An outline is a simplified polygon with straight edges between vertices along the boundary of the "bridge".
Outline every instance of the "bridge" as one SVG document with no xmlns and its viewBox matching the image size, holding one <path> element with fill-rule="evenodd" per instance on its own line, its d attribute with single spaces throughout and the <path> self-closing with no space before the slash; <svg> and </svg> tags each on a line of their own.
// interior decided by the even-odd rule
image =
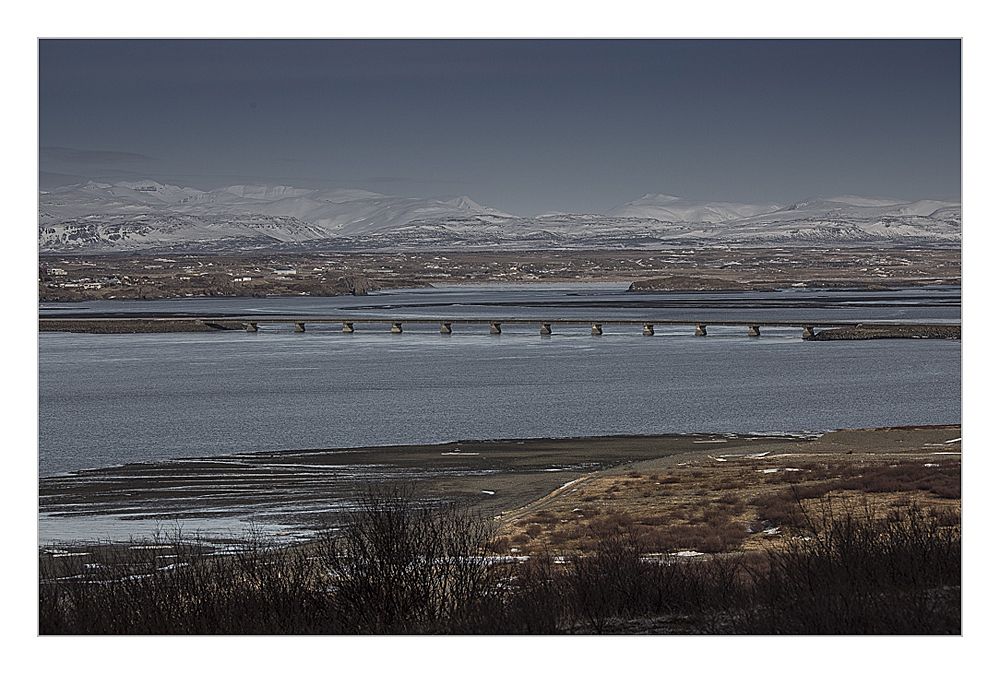
<svg viewBox="0 0 1000 674">
<path fill-rule="evenodd" d="M 39 319 L 40 326 L 47 322 L 69 324 L 76 322 L 100 323 L 105 322 L 124 324 L 131 322 L 154 323 L 158 321 L 206 325 L 239 323 L 247 332 L 257 332 L 261 324 L 290 324 L 295 332 L 305 332 L 307 324 L 341 324 L 343 333 L 353 333 L 355 324 L 379 324 L 388 326 L 390 334 L 402 334 L 404 324 L 439 324 L 441 334 L 451 334 L 455 325 L 488 325 L 490 334 L 502 334 L 502 325 L 538 325 L 540 335 L 553 335 L 553 326 L 589 326 L 592 336 L 602 335 L 604 326 L 636 326 L 644 336 L 653 336 L 658 326 L 692 326 L 695 336 L 707 336 L 710 327 L 747 327 L 749 337 L 761 336 L 761 328 L 801 328 L 803 338 L 812 337 L 816 328 L 911 328 L 926 325 L 941 327 L 961 327 L 956 323 L 939 323 L 927 324 L 910 322 L 804 321 L 708 320 L 674 319 L 573 319 L 505 318 L 402 318 L 295 316 L 206 316 L 193 317 L 131 316 L 111 317 L 47 317 Z"/>
</svg>

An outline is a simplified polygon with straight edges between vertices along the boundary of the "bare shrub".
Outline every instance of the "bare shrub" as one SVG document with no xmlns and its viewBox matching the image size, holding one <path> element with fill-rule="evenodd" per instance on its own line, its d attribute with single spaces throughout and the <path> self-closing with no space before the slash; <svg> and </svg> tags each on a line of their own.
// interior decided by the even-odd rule
<svg viewBox="0 0 1000 674">
<path fill-rule="evenodd" d="M 629 531 L 634 526 L 634 518 L 629 514 L 622 511 L 613 511 L 606 514 L 596 517 L 590 521 L 589 528 L 592 535 L 598 539 L 607 539 L 619 536 Z"/>
<path fill-rule="evenodd" d="M 732 491 L 728 491 L 721 496 L 716 500 L 720 503 L 731 505 L 741 504 L 742 502 L 738 494 Z"/>
<path fill-rule="evenodd" d="M 489 522 L 463 510 L 431 507 L 416 501 L 408 490 L 364 494 L 349 523 L 317 543 L 286 549 L 252 529 L 228 555 L 217 555 L 196 540 L 158 539 L 143 544 L 93 546 L 85 558 L 44 556 L 40 559 L 39 630 L 42 634 L 526 633 L 610 632 L 631 624 L 640 632 L 647 616 L 672 616 L 686 632 L 774 634 L 961 633 L 961 517 L 957 509 L 903 504 L 887 516 L 857 498 L 829 497 L 807 509 L 799 502 L 776 499 L 783 509 L 795 507 L 802 518 L 802 535 L 787 538 L 765 553 L 725 555 L 687 560 L 647 554 L 689 548 L 715 553 L 732 549 L 745 533 L 719 503 L 696 509 L 697 521 L 671 526 L 651 526 L 622 512 L 606 512 L 557 532 L 555 538 L 599 531 L 602 535 L 578 541 L 581 552 L 561 561 L 545 553 L 523 562 L 484 553 L 507 551 L 508 542 L 494 537 Z"/>
<path fill-rule="evenodd" d="M 312 590 L 317 568 L 315 561 L 301 551 L 285 550 L 278 554 L 272 540 L 251 529 L 230 556 L 211 555 L 203 546 L 172 540 L 135 541 L 129 544 L 96 546 L 94 557 L 102 561 L 85 565 L 77 576 L 42 579 L 39 590 L 39 633 L 47 634 L 277 634 L 317 632 L 327 615 L 326 598 Z M 157 559 L 167 554 L 172 561 L 165 565 Z"/>
<path fill-rule="evenodd" d="M 914 506 L 895 518 L 879 517 L 874 508 L 853 509 L 850 503 L 827 500 L 819 516 L 806 522 L 811 536 L 791 538 L 768 555 L 768 566 L 756 574 L 753 587 L 755 610 L 744 615 L 738 629 L 752 634 L 919 634 L 960 632 L 960 597 L 961 549 L 959 533 Z"/>
<path fill-rule="evenodd" d="M 443 511 L 418 504 L 408 488 L 396 487 L 386 491 L 364 493 L 349 522 L 329 544 L 325 558 L 334 580 L 333 600 L 343 631 L 365 633 L 394 633 L 472 630 L 489 604 L 498 602 L 496 567 L 482 563 L 482 556 L 493 544 L 490 532 L 481 518 L 453 509 Z"/>
</svg>

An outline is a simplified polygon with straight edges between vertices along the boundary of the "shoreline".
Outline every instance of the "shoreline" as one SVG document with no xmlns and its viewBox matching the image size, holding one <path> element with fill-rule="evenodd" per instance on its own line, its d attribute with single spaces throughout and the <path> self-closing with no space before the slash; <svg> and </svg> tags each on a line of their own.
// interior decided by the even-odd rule
<svg viewBox="0 0 1000 674">
<path fill-rule="evenodd" d="M 431 501 L 452 502 L 473 508 L 485 517 L 496 518 L 528 507 L 580 478 L 621 473 L 639 468 L 657 470 L 673 465 L 717 465 L 719 455 L 769 455 L 819 457 L 934 457 L 944 451 L 961 454 L 961 424 L 829 431 L 825 433 L 751 435 L 718 433 L 462 441 L 439 444 L 337 449 L 283 450 L 132 464 L 39 478 L 39 547 L 99 541 L 107 537 L 99 530 L 83 535 L 87 523 L 125 522 L 120 528 L 150 529 L 169 521 L 203 533 L 215 521 L 231 531 L 234 523 L 252 521 L 279 535 L 305 539 L 336 522 L 338 512 L 368 486 L 404 481 L 414 486 L 420 497 Z"/>
</svg>

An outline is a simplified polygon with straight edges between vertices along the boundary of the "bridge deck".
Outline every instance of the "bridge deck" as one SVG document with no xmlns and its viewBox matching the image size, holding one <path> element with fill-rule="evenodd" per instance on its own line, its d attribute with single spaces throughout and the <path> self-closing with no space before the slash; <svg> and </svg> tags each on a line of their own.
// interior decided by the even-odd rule
<svg viewBox="0 0 1000 674">
<path fill-rule="evenodd" d="M 238 322 L 260 324 L 288 323 L 357 324 L 459 324 L 572 325 L 696 326 L 747 326 L 801 328 L 807 326 L 817 328 L 856 327 L 900 327 L 922 325 L 931 325 L 943 327 L 959 327 L 961 323 L 930 323 L 914 321 L 822 321 L 807 319 L 775 321 L 750 319 L 734 320 L 670 319 L 614 319 L 592 318 L 584 319 L 562 318 L 526 318 L 514 317 L 468 318 L 438 317 L 439 318 L 328 316 L 256 316 L 252 315 L 232 316 L 184 316 L 174 317 L 132 315 L 112 317 L 41 317 L 38 322 L 116 322 L 143 321 Z"/>
</svg>

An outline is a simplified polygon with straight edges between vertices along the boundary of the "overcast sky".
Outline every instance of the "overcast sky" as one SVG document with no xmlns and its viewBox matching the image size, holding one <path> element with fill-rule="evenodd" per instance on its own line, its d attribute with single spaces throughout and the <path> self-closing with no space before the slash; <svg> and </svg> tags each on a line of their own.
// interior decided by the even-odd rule
<svg viewBox="0 0 1000 674">
<path fill-rule="evenodd" d="M 237 183 L 265 183 L 312 187 L 348 187 L 404 196 L 467 195 L 477 202 L 521 216 L 550 211 L 600 213 L 650 192 L 721 201 L 789 203 L 813 195 L 958 198 L 961 188 L 961 43 L 957 40 L 900 40 L 40 40 L 39 45 L 39 159 L 42 172 L 109 180 L 147 178 L 205 189 Z M 73 179 L 44 175 L 42 183 Z"/>
</svg>

